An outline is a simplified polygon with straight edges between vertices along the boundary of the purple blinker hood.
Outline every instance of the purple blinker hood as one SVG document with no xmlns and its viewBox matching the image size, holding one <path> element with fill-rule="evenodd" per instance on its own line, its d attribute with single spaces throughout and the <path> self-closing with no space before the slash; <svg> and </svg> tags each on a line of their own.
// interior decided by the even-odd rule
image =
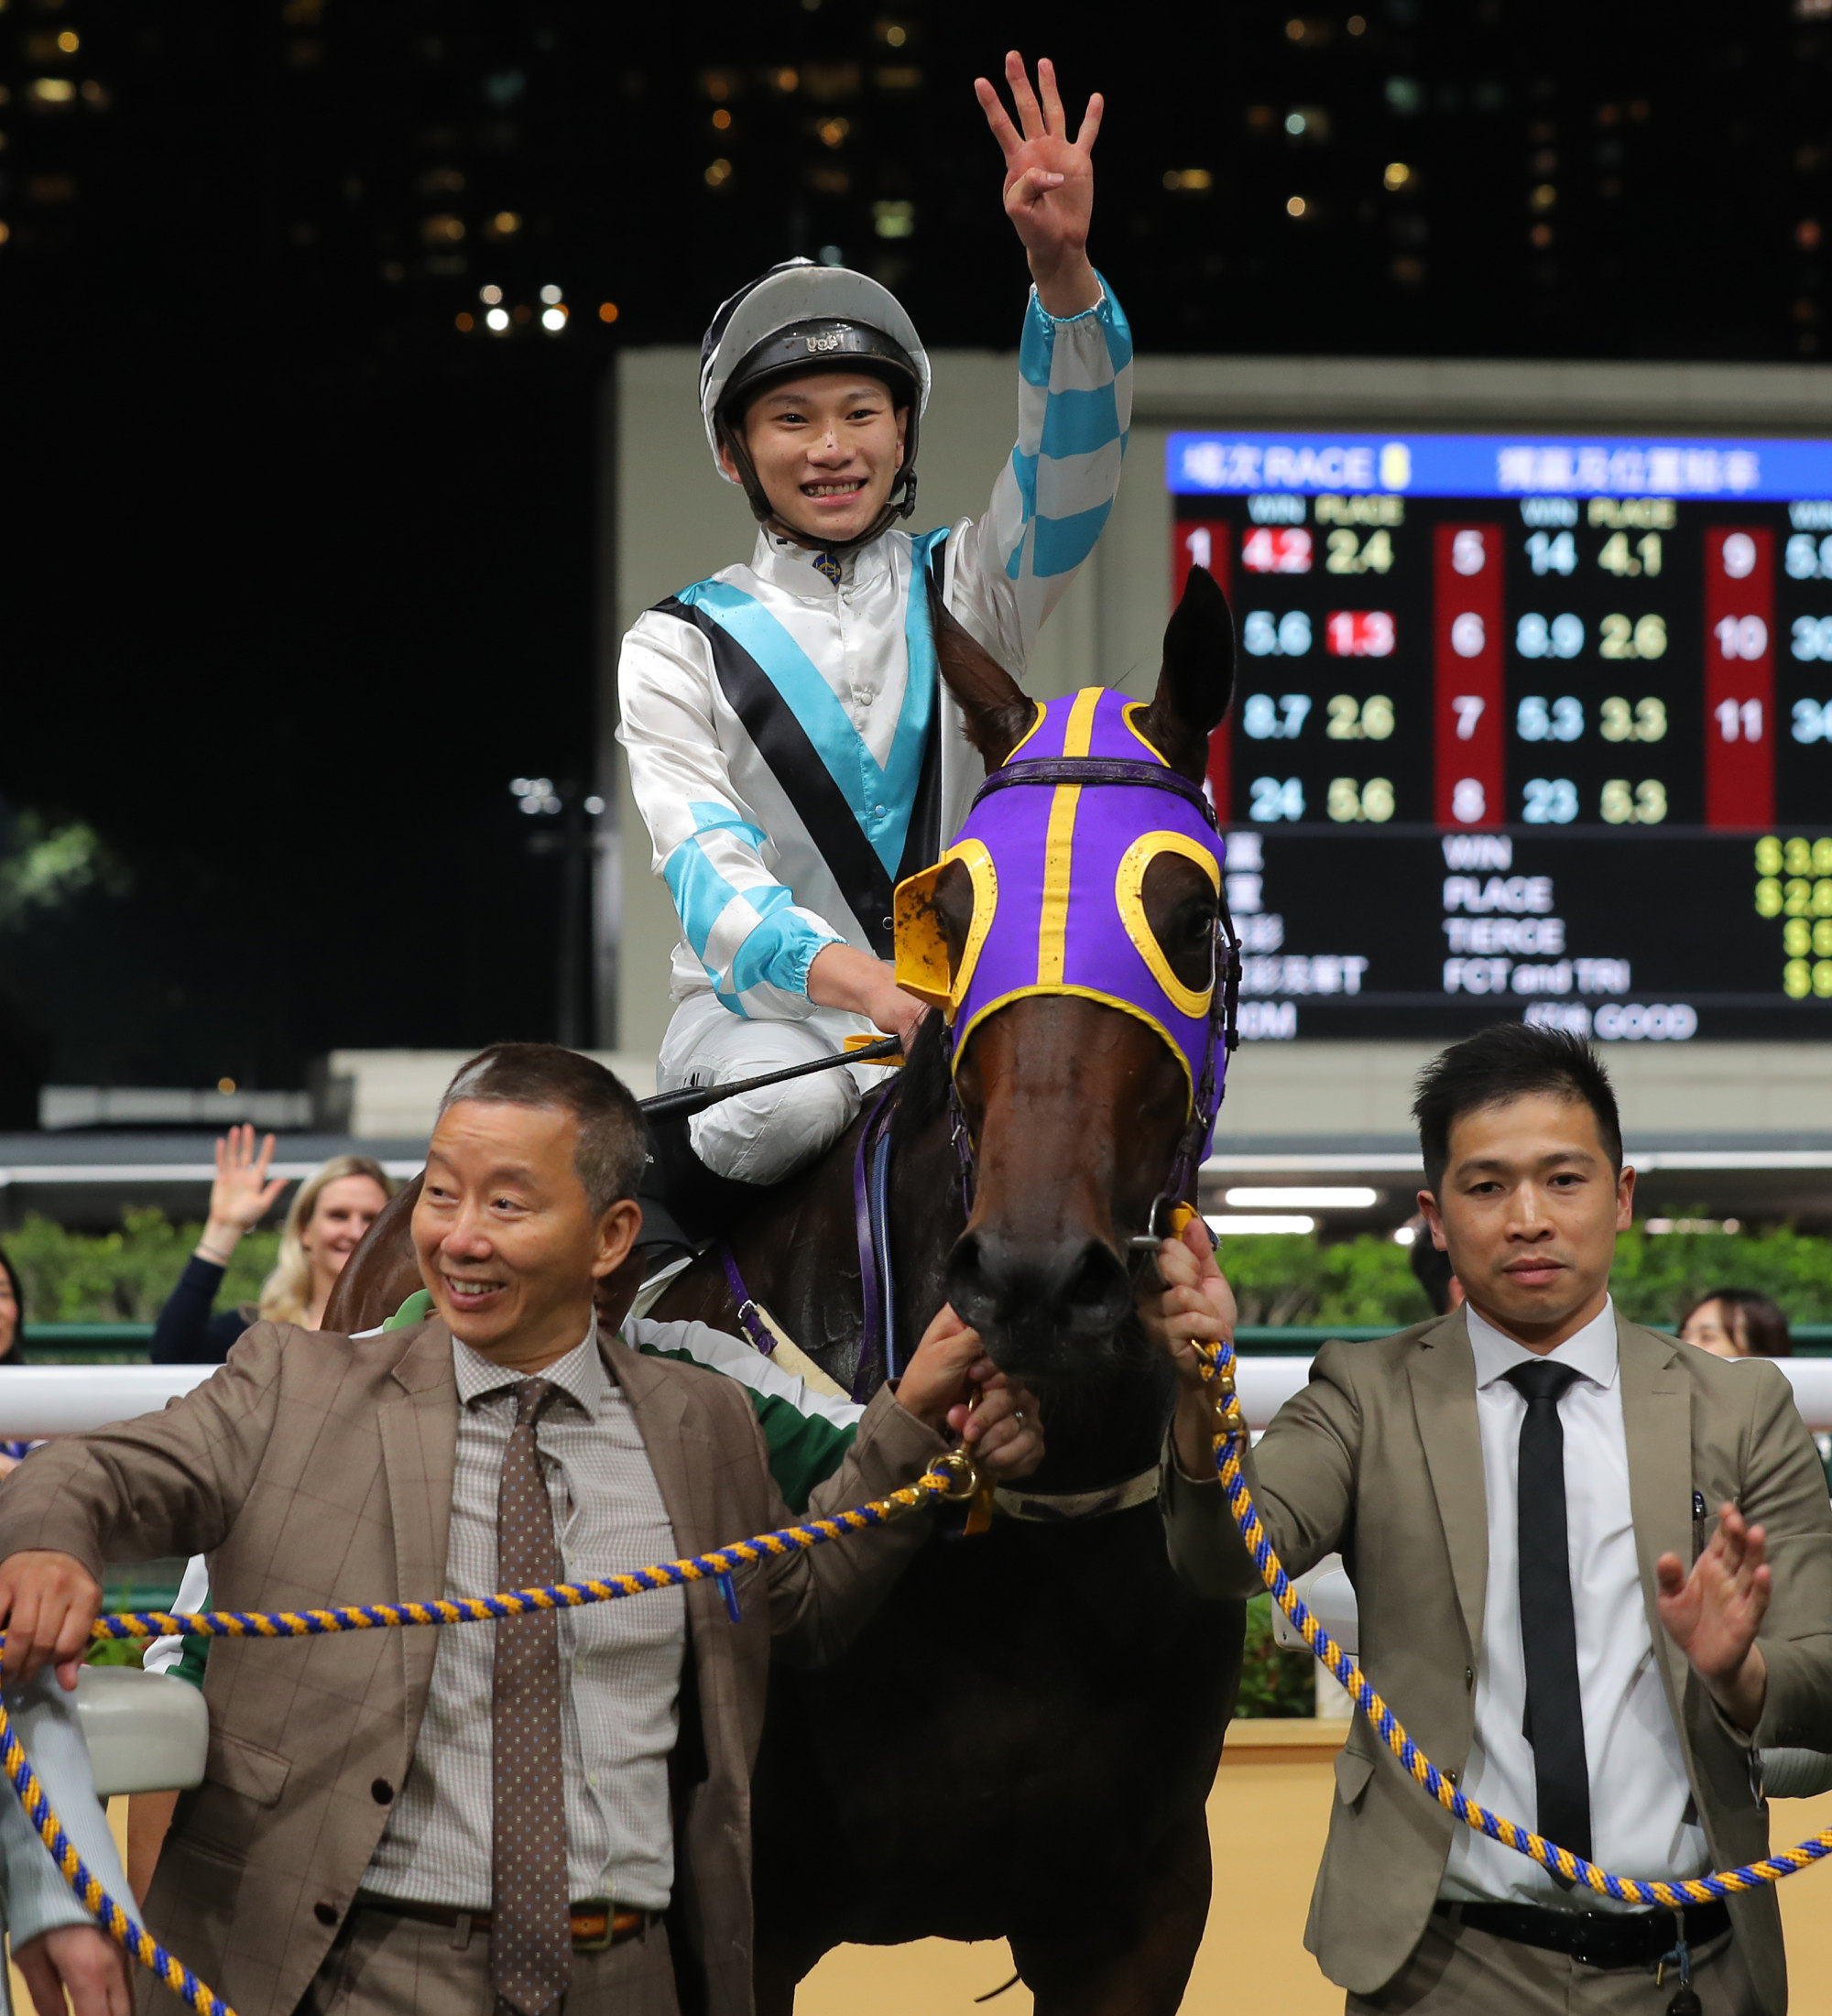
<svg viewBox="0 0 1832 2016">
<path fill-rule="evenodd" d="M 1107 689 L 1090 688 L 1040 706 L 1035 725 L 980 790 L 956 839 L 935 866 L 900 884 L 895 899 L 898 984 L 943 1010 L 951 1030 L 955 1069 L 980 1021 L 1005 1005 L 1026 997 L 1071 995 L 1089 998 L 1142 1019 L 1171 1049 L 1183 1067 L 1194 1137 L 1184 1147 L 1198 1160 L 1208 1149 L 1230 1046 L 1232 935 L 1225 918 L 1210 986 L 1192 991 L 1173 973 L 1147 921 L 1141 886 L 1149 865 L 1166 852 L 1183 855 L 1205 873 L 1220 896 L 1225 847 L 1201 789 L 1170 768 L 1141 731 L 1146 707 Z M 957 969 L 954 968 L 928 899 L 943 867 L 957 860 L 968 870 L 975 891 L 972 924 Z"/>
</svg>

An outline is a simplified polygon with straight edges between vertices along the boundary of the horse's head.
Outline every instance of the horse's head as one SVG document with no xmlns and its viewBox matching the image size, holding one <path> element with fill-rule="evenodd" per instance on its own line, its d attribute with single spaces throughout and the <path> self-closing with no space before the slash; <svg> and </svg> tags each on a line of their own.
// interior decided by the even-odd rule
<svg viewBox="0 0 1832 2016">
<path fill-rule="evenodd" d="M 899 980 L 942 1008 L 952 1027 L 954 1080 L 975 1151 L 972 1214 L 946 1270 L 948 1297 L 1004 1368 L 1035 1377 L 1074 1372 L 1109 1360 L 1133 1298 L 1127 1242 L 1153 1229 L 1153 1207 L 1186 1150 L 1202 1108 L 1205 1063 L 1217 1080 L 1225 1063 L 1214 1032 L 1221 851 L 1200 799 L 1210 731 L 1227 712 L 1233 679 L 1233 628 L 1221 590 L 1197 569 L 1168 627 L 1156 696 L 1144 705 L 1097 688 L 1038 707 L 962 628 L 937 611 L 941 666 L 989 780 L 942 865 L 899 888 Z"/>
</svg>

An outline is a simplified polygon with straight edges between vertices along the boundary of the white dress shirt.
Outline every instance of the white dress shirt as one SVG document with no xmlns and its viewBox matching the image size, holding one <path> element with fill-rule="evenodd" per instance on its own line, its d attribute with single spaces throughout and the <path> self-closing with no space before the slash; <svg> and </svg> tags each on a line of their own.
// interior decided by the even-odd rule
<svg viewBox="0 0 1832 2016">
<path fill-rule="evenodd" d="M 574 1902 L 607 1896 L 627 1908 L 664 1911 L 671 1899 L 674 1846 L 666 1766 L 676 1741 L 686 1616 L 682 1591 L 670 1588 L 558 1614 L 558 1642 L 562 1678 L 562 1743 L 570 1895 Z M 362 1886 L 390 1896 L 476 1911 L 490 1907 L 492 1880 L 494 1625 L 464 1623 L 442 1629 L 428 1698 L 410 1768 Z M 581 1345 L 538 1375 L 562 1389 L 537 1423 L 536 1437 L 565 1579 L 597 1577 L 674 1558 L 679 1551 L 633 1412 L 599 1356 L 595 1323 Z M 497 1592 L 497 1502 L 501 1468 L 516 1413 L 514 1389 L 521 1377 L 453 1339 L 459 1419 L 444 1594 L 450 1599 Z"/>
<path fill-rule="evenodd" d="M 1708 1871 L 1707 1847 L 1691 1797 L 1679 1738 L 1668 1707 L 1644 1606 L 1633 1524 L 1613 1303 L 1607 1302 L 1599 1316 L 1547 1357 L 1579 1373 L 1558 1406 L 1564 1436 L 1567 1533 L 1592 1820 L 1592 1861 L 1606 1869 L 1638 1878 L 1685 1879 Z M 1537 1796 L 1532 1748 L 1523 1735 L 1526 1691 L 1518 1583 L 1518 1450 L 1527 1401 L 1504 1375 L 1513 1367 L 1543 1359 L 1469 1310 L 1467 1324 L 1476 1363 L 1478 1412 L 1486 1481 L 1488 1554 L 1483 1635 L 1475 1695 L 1475 1733 L 1462 1791 L 1489 1809 L 1536 1828 Z M 1449 1900 L 1521 1902 L 1587 1911 L 1630 1910 L 1599 1894 L 1562 1889 L 1540 1865 L 1459 1824 L 1455 1835 L 1440 1894 Z"/>
</svg>

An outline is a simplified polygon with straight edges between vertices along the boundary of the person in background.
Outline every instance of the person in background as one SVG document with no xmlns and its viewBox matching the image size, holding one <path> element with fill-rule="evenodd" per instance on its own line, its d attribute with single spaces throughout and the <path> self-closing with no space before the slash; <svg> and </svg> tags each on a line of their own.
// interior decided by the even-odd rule
<svg viewBox="0 0 1832 2016">
<path fill-rule="evenodd" d="M 1777 1303 L 1757 1291 L 1718 1288 L 1696 1302 L 1683 1319 L 1678 1331 L 1682 1340 L 1728 1361 L 1752 1357 L 1774 1358 L 1794 1355 L 1788 1321 Z"/>
<path fill-rule="evenodd" d="M 240 1335 L 258 1318 L 319 1329 L 332 1289 L 346 1260 L 392 1194 L 392 1184 L 379 1164 L 366 1156 L 333 1156 L 301 1183 L 288 1215 L 277 1264 L 263 1287 L 257 1308 L 243 1304 L 213 1314 L 213 1306 L 237 1244 L 262 1220 L 285 1187 L 285 1179 L 267 1179 L 276 1141 L 269 1134 L 256 1154 L 253 1127 L 232 1128 L 215 1145 L 216 1168 L 204 1234 L 160 1314 L 148 1356 L 159 1364 L 223 1363 Z"/>
<path fill-rule="evenodd" d="M 9 1785 L 0 1789 L 0 1869 L 4 1869 L 5 1913 L 14 1964 L 28 1986 L 38 2016 L 64 2016 L 68 1991 L 71 2016 L 128 2016 L 133 2001 L 125 1954 L 97 1926 L 65 1881 Z M 111 1897 L 125 1902 L 125 1881 L 104 1810 L 95 1793 L 93 1776 L 72 1695 L 48 1671 L 27 1684 L 5 1688 L 6 1710 L 47 1797 L 78 1853 Z"/>
<path fill-rule="evenodd" d="M 23 1365 L 25 1301 L 22 1282 L 10 1259 L 0 1249 L 0 1368 Z M 31 1445 L 21 1440 L 0 1439 L 0 1478 L 11 1471 Z"/>
<path fill-rule="evenodd" d="M 1421 1216 L 1411 1222 L 1413 1237 L 1409 1248 L 1409 1259 L 1412 1272 L 1436 1315 L 1442 1316 L 1465 1304 L 1463 1284 L 1456 1278 L 1448 1253 L 1434 1244 L 1428 1226 Z"/>
</svg>

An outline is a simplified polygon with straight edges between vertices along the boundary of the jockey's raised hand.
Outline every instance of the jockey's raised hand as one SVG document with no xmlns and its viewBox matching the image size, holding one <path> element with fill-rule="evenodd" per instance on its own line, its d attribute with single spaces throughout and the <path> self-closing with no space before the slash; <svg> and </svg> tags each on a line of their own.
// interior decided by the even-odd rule
<svg viewBox="0 0 1832 2016">
<path fill-rule="evenodd" d="M 976 79 L 976 94 L 1005 157 L 1004 204 L 1026 252 L 1042 308 L 1059 320 L 1080 314 L 1098 304 L 1102 289 L 1085 252 L 1093 200 L 1092 152 L 1105 107 L 1100 93 L 1091 95 L 1076 137 L 1071 140 L 1052 61 L 1040 58 L 1034 92 L 1021 55 L 1014 49 L 1006 56 L 1005 73 L 1020 124 L 1015 128 L 994 85 L 985 78 Z"/>
</svg>

